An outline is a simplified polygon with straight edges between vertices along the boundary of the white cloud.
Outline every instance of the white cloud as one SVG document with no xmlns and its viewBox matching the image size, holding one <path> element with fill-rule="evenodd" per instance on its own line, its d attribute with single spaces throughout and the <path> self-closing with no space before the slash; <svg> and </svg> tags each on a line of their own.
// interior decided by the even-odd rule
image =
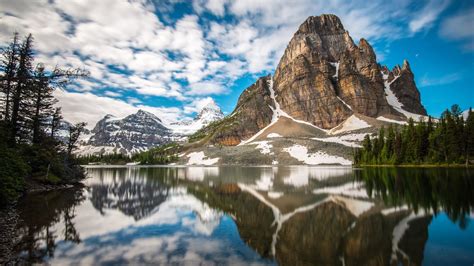
<svg viewBox="0 0 474 266">
<path fill-rule="evenodd" d="M 120 97 L 121 95 L 122 94 L 112 91 L 108 91 L 104 92 L 104 95 L 111 97 Z"/>
<path fill-rule="evenodd" d="M 474 29 L 473 31 L 474 23 L 474 8 L 470 8 L 472 9 L 464 10 L 459 13 L 444 20 L 441 25 L 440 30 L 440 35 L 445 38 L 453 40 L 457 40 L 464 43 L 463 47 L 469 51 L 474 51 Z"/>
<path fill-rule="evenodd" d="M 226 89 L 220 84 L 215 82 L 209 81 L 202 81 L 204 82 L 199 82 L 190 84 L 189 87 L 190 88 L 187 92 L 188 95 L 203 95 L 216 94 L 220 94 L 226 91 Z"/>
<path fill-rule="evenodd" d="M 449 84 L 457 81 L 461 79 L 462 75 L 459 73 L 453 73 L 442 76 L 436 77 L 429 77 L 425 74 L 421 79 L 420 83 L 420 87 L 438 86 L 443 85 Z"/>
<path fill-rule="evenodd" d="M 412 32 L 417 32 L 425 28 L 429 28 L 432 24 L 438 17 L 443 10 L 449 5 L 450 1 L 448 0 L 430 0 L 421 10 L 420 12 L 415 14 L 414 19 L 409 22 L 409 27 Z"/>
</svg>

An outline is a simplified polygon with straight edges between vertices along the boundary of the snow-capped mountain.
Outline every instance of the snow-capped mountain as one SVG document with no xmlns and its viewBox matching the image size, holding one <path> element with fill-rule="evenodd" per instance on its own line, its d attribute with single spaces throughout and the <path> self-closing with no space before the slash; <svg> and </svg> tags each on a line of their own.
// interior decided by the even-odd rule
<svg viewBox="0 0 474 266">
<path fill-rule="evenodd" d="M 177 134 L 187 135 L 191 134 L 215 121 L 220 120 L 224 118 L 224 114 L 214 101 L 211 101 L 201 109 L 199 113 L 195 117 L 194 119 L 190 119 L 179 121 L 180 122 L 171 123 L 169 127 Z"/>
<path fill-rule="evenodd" d="M 171 141 L 172 132 L 166 127 L 160 119 L 153 114 L 139 109 L 137 113 L 129 115 L 123 118 L 118 118 L 111 115 L 107 115 L 99 121 L 91 132 L 92 134 L 89 139 L 84 141 L 84 145 L 79 149 L 78 153 L 84 155 L 88 154 L 115 153 L 113 152 L 128 154 L 139 152 Z"/>
<path fill-rule="evenodd" d="M 92 131 L 81 138 L 82 144 L 77 152 L 78 155 L 101 154 L 108 154 L 115 153 L 130 154 L 135 153 L 173 141 L 182 139 L 184 135 L 192 134 L 201 128 L 208 125 L 212 122 L 222 119 L 224 115 L 219 107 L 212 101 L 201 109 L 194 119 L 184 120 L 166 125 L 154 114 L 141 110 L 136 113 L 122 118 L 118 118 L 112 115 L 107 115 L 97 123 Z"/>
</svg>

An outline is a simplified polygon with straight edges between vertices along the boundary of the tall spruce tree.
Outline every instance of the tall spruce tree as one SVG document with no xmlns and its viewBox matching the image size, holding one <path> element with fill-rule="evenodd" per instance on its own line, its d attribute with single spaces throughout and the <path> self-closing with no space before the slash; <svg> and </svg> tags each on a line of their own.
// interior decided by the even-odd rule
<svg viewBox="0 0 474 266">
<path fill-rule="evenodd" d="M 12 95 L 12 103 L 11 126 L 11 140 L 14 144 L 16 142 L 17 138 L 21 138 L 20 133 L 23 127 L 26 122 L 26 117 L 28 105 L 24 97 L 27 93 L 28 87 L 31 83 L 31 79 L 33 71 L 33 52 L 32 48 L 33 44 L 33 38 L 31 34 L 29 34 L 22 43 L 19 50 L 19 54 L 18 67 L 16 78 L 17 82 Z"/>
<path fill-rule="evenodd" d="M 6 48 L 2 49 L 1 55 L 0 66 L 0 71 L 3 73 L 0 77 L 0 90 L 3 94 L 3 110 L 2 114 L 5 121 L 10 121 L 11 105 L 11 100 L 12 96 L 13 88 L 15 84 L 15 79 L 18 65 L 19 55 L 19 48 L 18 33 L 14 33 L 12 41 Z"/>
<path fill-rule="evenodd" d="M 36 68 L 34 74 L 34 79 L 29 90 L 30 94 L 30 104 L 29 121 L 31 121 L 33 135 L 32 138 L 33 143 L 41 143 L 41 138 L 45 133 L 45 127 L 49 125 L 54 113 L 54 109 L 53 105 L 57 102 L 53 95 L 54 88 L 50 86 L 50 81 L 51 77 L 46 76 L 44 65 L 40 64 Z"/>
</svg>

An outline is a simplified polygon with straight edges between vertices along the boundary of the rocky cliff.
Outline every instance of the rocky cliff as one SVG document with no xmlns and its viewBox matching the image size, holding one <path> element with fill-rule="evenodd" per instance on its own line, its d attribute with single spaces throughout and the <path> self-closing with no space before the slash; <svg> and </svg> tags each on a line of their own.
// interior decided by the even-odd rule
<svg viewBox="0 0 474 266">
<path fill-rule="evenodd" d="M 337 16 L 333 15 L 310 16 L 298 29 L 289 43 L 273 75 L 260 78 L 242 93 L 232 114 L 219 124 L 204 129 L 200 132 L 201 136 L 206 135 L 211 142 L 226 145 L 236 145 L 250 138 L 258 132 L 282 116 L 301 122 L 310 124 L 323 130 L 337 127 L 353 115 L 357 115 L 371 118 L 405 120 L 410 117 L 415 119 L 427 114 L 420 101 L 420 95 L 415 83 L 413 74 L 407 61 L 391 70 L 377 63 L 375 51 L 366 40 L 362 38 L 357 45 L 346 30 Z"/>
</svg>

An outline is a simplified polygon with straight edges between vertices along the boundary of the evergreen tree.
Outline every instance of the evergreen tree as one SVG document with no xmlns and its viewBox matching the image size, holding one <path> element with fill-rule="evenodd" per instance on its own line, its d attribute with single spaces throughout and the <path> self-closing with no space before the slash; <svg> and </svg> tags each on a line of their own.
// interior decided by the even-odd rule
<svg viewBox="0 0 474 266">
<path fill-rule="evenodd" d="M 41 142 L 41 136 L 45 134 L 44 128 L 49 125 L 49 120 L 53 119 L 54 111 L 53 105 L 57 102 L 53 95 L 54 88 L 49 85 L 49 80 L 50 78 L 46 76 L 44 66 L 40 64 L 35 70 L 34 77 L 34 81 L 31 87 L 29 97 L 31 98 L 30 102 L 30 106 L 29 119 L 31 121 L 32 127 L 33 137 L 32 141 L 37 144 Z"/>
<path fill-rule="evenodd" d="M 0 78 L 1 79 L 1 83 L 0 91 L 3 93 L 4 99 L 2 99 L 4 103 L 3 104 L 4 109 L 3 112 L 3 119 L 9 122 L 10 118 L 11 106 L 11 101 L 12 95 L 17 69 L 19 57 L 19 52 L 18 33 L 14 33 L 14 35 L 11 44 L 2 50 L 0 64 L 0 71 L 3 73 Z"/>
<path fill-rule="evenodd" d="M 12 95 L 11 135 L 12 144 L 16 142 L 17 138 L 21 138 L 20 131 L 26 122 L 27 110 L 27 104 L 23 97 L 27 92 L 28 87 L 31 83 L 31 78 L 33 70 L 32 66 L 33 60 L 33 52 L 32 48 L 33 44 L 33 38 L 30 33 L 22 43 L 19 50 L 19 57 L 17 74 L 16 78 L 17 82 Z"/>
<path fill-rule="evenodd" d="M 474 119 L 471 109 L 466 120 L 461 116 L 462 113 L 458 105 L 453 105 L 450 109 L 445 111 L 436 124 L 430 116 L 426 123 L 423 119 L 416 123 L 411 118 L 407 124 L 400 129 L 395 129 L 390 125 L 386 134 L 383 126 L 379 132 L 378 137 L 371 139 L 367 136 L 364 140 L 362 149 L 354 151 L 354 160 L 356 164 L 410 164 L 433 163 L 462 163 L 469 164 L 474 154 Z"/>
<path fill-rule="evenodd" d="M 55 136 L 55 134 L 59 129 L 62 118 L 63 118 L 61 112 L 62 112 L 60 107 L 58 107 L 54 109 L 54 110 L 51 121 L 51 132 L 50 136 L 54 138 Z"/>
<path fill-rule="evenodd" d="M 71 157 L 72 152 L 76 147 L 77 149 L 77 145 L 80 135 L 84 132 L 86 124 L 87 123 L 82 122 L 69 127 L 69 131 L 67 145 L 67 153 L 68 157 Z"/>
</svg>

